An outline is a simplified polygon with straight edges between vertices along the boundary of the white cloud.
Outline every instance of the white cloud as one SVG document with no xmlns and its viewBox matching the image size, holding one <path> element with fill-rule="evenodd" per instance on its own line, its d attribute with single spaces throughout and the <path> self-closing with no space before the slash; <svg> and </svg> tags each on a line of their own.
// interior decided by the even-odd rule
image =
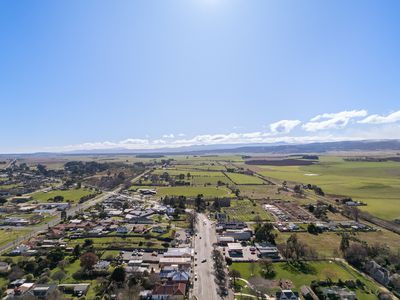
<svg viewBox="0 0 400 300">
<path fill-rule="evenodd" d="M 270 129 L 272 133 L 277 134 L 286 134 L 290 132 L 302 122 L 299 120 L 282 120 L 271 124 L 270 125 Z"/>
<path fill-rule="evenodd" d="M 369 116 L 362 120 L 358 121 L 358 123 L 367 124 L 381 124 L 394 123 L 400 121 L 400 110 L 395 112 L 394 112 L 386 116 L 379 115 L 375 114 Z"/>
<path fill-rule="evenodd" d="M 164 134 L 163 138 L 153 139 L 147 136 L 144 138 L 130 138 L 120 141 L 91 142 L 73 145 L 54 147 L 48 147 L 44 149 L 38 149 L 38 151 L 62 151 L 60 152 L 79 150 L 101 150 L 122 148 L 132 150 L 164 149 L 168 148 L 171 149 L 192 146 L 233 144 L 231 145 L 250 144 L 289 143 L 303 143 L 337 141 L 371 139 L 400 139 L 400 124 L 394 123 L 400 120 L 400 111 L 395 112 L 386 116 L 374 115 L 367 117 L 367 111 L 363 110 L 354 110 L 350 111 L 344 111 L 337 113 L 328 113 L 317 115 L 301 127 L 306 131 L 303 135 L 295 135 L 289 136 L 288 133 L 301 124 L 301 120 L 282 120 L 269 125 L 271 131 L 259 131 L 240 133 L 235 132 L 227 133 L 197 135 L 192 137 L 187 137 L 183 134 Z M 372 126 L 346 126 L 354 123 L 359 119 L 358 123 L 367 123 Z M 330 131 L 330 129 L 342 129 L 340 130 Z M 309 133 L 318 131 L 318 133 Z"/>
<path fill-rule="evenodd" d="M 350 111 L 344 111 L 337 113 L 327 113 L 318 115 L 313 118 L 308 122 L 302 126 L 303 129 L 310 132 L 321 131 L 319 130 L 337 129 L 342 128 L 348 125 L 350 121 L 356 118 L 364 117 L 368 114 L 366 110 L 354 110 Z"/>
</svg>

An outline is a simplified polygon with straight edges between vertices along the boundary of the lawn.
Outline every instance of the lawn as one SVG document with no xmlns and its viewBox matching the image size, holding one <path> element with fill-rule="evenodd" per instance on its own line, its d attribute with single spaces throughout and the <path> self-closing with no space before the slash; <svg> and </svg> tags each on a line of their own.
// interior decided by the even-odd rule
<svg viewBox="0 0 400 300">
<path fill-rule="evenodd" d="M 256 202 L 252 203 L 248 198 L 243 200 L 231 200 L 231 206 L 222 209 L 223 212 L 227 213 L 231 220 L 237 220 L 247 222 L 255 220 L 256 216 L 260 216 L 261 220 L 268 221 L 272 220 L 272 218 L 261 205 Z"/>
<path fill-rule="evenodd" d="M 344 280 L 354 280 L 359 279 L 366 284 L 366 291 L 358 289 L 356 291 L 358 298 L 364 300 L 377 299 L 376 295 L 372 294 L 378 290 L 378 286 L 376 284 L 360 275 L 360 274 L 346 264 L 329 261 L 320 261 L 316 262 L 308 262 L 301 266 L 295 266 L 284 262 L 274 263 L 274 268 L 276 273 L 273 280 L 279 280 L 283 279 L 290 280 L 293 285 L 293 289 L 298 291 L 302 285 L 310 285 L 313 280 L 325 280 L 329 278 L 333 281 Z M 233 263 L 230 269 L 234 269 L 238 270 L 243 278 L 247 279 L 251 278 L 251 272 L 250 263 Z M 256 264 L 255 275 L 261 277 L 261 271 L 260 266 Z"/>
<path fill-rule="evenodd" d="M 400 193 L 400 162 L 348 162 L 338 157 L 322 156 L 318 164 L 307 166 L 259 166 L 255 167 L 258 173 L 265 176 L 288 181 L 315 184 L 321 187 L 326 193 L 336 195 L 350 196 L 357 200 L 367 203 L 362 209 L 384 219 L 392 220 L 400 217 L 400 200 L 398 196 Z"/>
<path fill-rule="evenodd" d="M 225 173 L 235 184 L 242 185 L 260 185 L 264 184 L 264 181 L 258 177 L 244 174 L 227 172 Z"/>
<path fill-rule="evenodd" d="M 228 188 L 222 187 L 195 187 L 189 186 L 191 187 L 158 187 L 156 188 L 158 196 L 163 197 L 167 195 L 170 196 L 178 196 L 195 197 L 202 193 L 205 198 L 228 197 L 232 197 L 234 196 Z"/>
<path fill-rule="evenodd" d="M 81 189 L 59 190 L 50 191 L 46 193 L 44 192 L 37 192 L 32 194 L 33 200 L 35 200 L 41 202 L 50 202 L 53 200 L 49 200 L 57 196 L 63 196 L 64 198 L 64 202 L 66 202 L 69 200 L 75 203 L 79 202 L 80 198 L 91 194 L 94 192 L 90 189 L 82 188 Z"/>
</svg>

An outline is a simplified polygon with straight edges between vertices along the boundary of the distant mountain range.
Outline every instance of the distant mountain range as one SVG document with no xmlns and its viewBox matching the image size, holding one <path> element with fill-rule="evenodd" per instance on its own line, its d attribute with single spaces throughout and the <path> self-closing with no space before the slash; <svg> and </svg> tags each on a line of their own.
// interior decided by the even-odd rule
<svg viewBox="0 0 400 300">
<path fill-rule="evenodd" d="M 134 155 L 149 156 L 153 157 L 165 155 L 205 155 L 228 154 L 290 154 L 313 153 L 321 153 L 343 151 L 357 151 L 361 152 L 378 151 L 400 151 L 400 140 L 364 140 L 360 141 L 351 141 L 325 142 L 302 144 L 267 144 L 229 145 L 212 145 L 196 146 L 147 150 L 134 150 L 122 148 L 90 150 L 75 151 L 60 153 L 48 153 L 44 152 L 40 153 L 7 155 L 0 155 L 0 157 L 11 156 L 15 157 L 32 156 L 49 156 L 72 155 L 102 155 L 129 154 Z"/>
</svg>

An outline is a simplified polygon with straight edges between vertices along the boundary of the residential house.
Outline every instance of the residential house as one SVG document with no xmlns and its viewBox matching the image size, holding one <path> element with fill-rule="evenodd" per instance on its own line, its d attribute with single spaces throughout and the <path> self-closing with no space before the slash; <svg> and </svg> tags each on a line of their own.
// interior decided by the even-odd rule
<svg viewBox="0 0 400 300">
<path fill-rule="evenodd" d="M 342 288 L 335 286 L 332 287 L 322 289 L 323 299 L 328 299 L 347 300 L 356 300 L 356 293 L 345 288 Z"/>
<path fill-rule="evenodd" d="M 154 300 L 184 300 L 186 292 L 186 284 L 184 283 L 166 283 L 168 284 L 160 285 L 156 286 L 153 290 L 151 299 Z"/>
<path fill-rule="evenodd" d="M 255 243 L 255 246 L 258 252 L 257 256 L 260 258 L 266 258 L 275 259 L 279 259 L 280 257 L 279 252 L 276 246 L 268 243 Z"/>
<path fill-rule="evenodd" d="M 390 281 L 390 271 L 385 268 L 381 266 L 373 260 L 370 261 L 365 264 L 365 269 L 368 274 L 373 278 L 380 283 L 384 285 L 387 285 Z"/>
<path fill-rule="evenodd" d="M 283 290 L 276 292 L 276 299 L 279 300 L 298 300 L 299 298 L 299 294 L 296 292 L 291 291 L 293 290 Z"/>
</svg>

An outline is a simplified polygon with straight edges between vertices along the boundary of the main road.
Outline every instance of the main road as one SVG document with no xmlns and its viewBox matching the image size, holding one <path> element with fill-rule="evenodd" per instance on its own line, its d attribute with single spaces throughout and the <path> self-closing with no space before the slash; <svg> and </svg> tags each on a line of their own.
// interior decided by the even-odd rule
<svg viewBox="0 0 400 300">
<path fill-rule="evenodd" d="M 214 226 L 204 214 L 198 214 L 196 226 L 197 233 L 194 238 L 195 260 L 194 273 L 197 278 L 194 282 L 193 293 L 197 299 L 218 300 L 222 299 L 217 292 L 217 287 L 213 270 L 213 257 L 212 259 L 213 244 L 217 242 L 216 234 Z"/>
</svg>

